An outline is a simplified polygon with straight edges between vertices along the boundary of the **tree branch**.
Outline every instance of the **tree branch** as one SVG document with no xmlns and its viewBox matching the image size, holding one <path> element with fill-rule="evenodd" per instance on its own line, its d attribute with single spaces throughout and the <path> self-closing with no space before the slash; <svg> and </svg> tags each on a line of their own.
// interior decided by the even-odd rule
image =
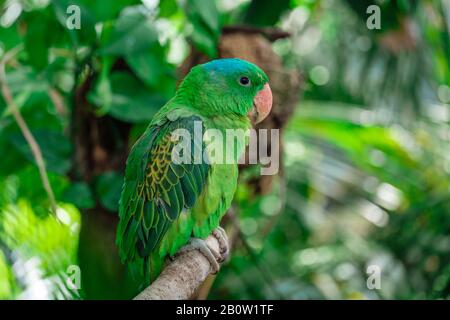
<svg viewBox="0 0 450 320">
<path fill-rule="evenodd" d="M 1 92 L 4 99 L 13 116 L 30 148 L 35 159 L 39 171 L 43 186 L 47 194 L 53 213 L 56 213 L 56 203 L 53 191 L 50 184 L 41 150 L 38 144 L 27 125 L 19 109 L 15 103 L 10 89 L 6 81 L 5 65 L 8 61 L 10 59 L 22 49 L 22 46 L 19 46 L 6 53 L 0 63 L 0 78 Z"/>
<path fill-rule="evenodd" d="M 134 298 L 134 300 L 178 300 L 189 299 L 205 280 L 212 270 L 211 264 L 205 256 L 197 250 L 193 250 L 177 255 L 164 269 L 160 275 L 153 283 Z M 214 236 L 210 235 L 205 241 L 213 249 L 219 252 L 219 244 L 217 240 Z"/>
</svg>

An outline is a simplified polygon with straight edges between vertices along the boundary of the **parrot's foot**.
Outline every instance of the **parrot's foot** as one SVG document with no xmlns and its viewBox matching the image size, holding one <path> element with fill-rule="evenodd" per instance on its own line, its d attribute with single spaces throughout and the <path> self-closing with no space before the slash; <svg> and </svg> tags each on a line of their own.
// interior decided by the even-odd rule
<svg viewBox="0 0 450 320">
<path fill-rule="evenodd" d="M 208 245 L 205 240 L 198 238 L 191 238 L 186 246 L 182 247 L 177 254 L 188 252 L 193 250 L 197 250 L 201 253 L 207 258 L 210 263 L 212 269 L 212 273 L 215 274 L 219 271 L 220 267 L 218 261 L 221 261 L 221 255 L 215 250 Z"/>
<path fill-rule="evenodd" d="M 228 237 L 225 231 L 222 227 L 219 226 L 219 227 L 214 230 L 213 229 L 212 235 L 217 239 L 219 243 L 220 253 L 220 258 L 219 262 L 223 262 L 224 261 L 228 258 L 229 254 L 229 244 Z"/>
</svg>

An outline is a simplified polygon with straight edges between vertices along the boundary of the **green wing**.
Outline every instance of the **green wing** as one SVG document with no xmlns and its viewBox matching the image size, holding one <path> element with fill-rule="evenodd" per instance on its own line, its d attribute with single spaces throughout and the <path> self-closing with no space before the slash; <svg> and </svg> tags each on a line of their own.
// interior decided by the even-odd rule
<svg viewBox="0 0 450 320">
<path fill-rule="evenodd" d="M 127 161 L 125 180 L 120 201 L 119 212 L 120 220 L 117 233 L 117 242 L 121 258 L 123 262 L 147 258 L 161 241 L 170 226 L 183 210 L 192 208 L 200 195 L 206 183 L 209 167 L 206 163 L 194 164 L 194 152 L 202 152 L 204 147 L 203 143 L 194 141 L 194 121 L 201 121 L 200 117 L 190 116 L 172 121 L 166 120 L 158 126 L 150 126 L 133 147 Z M 191 146 L 191 160 L 189 164 L 175 164 L 171 158 L 172 150 L 176 142 L 171 140 L 172 131 L 181 128 L 187 130 L 192 138 L 189 142 Z"/>
</svg>

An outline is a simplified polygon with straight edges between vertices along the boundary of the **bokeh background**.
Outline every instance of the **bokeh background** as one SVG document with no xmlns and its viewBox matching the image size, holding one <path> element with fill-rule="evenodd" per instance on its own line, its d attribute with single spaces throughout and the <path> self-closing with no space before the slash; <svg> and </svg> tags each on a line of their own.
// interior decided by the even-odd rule
<svg viewBox="0 0 450 320">
<path fill-rule="evenodd" d="M 232 211 L 223 220 L 233 244 L 232 256 L 216 277 L 210 277 L 192 298 L 227 299 L 444 299 L 450 298 L 450 0 L 395 1 L 337 0 L 216 0 L 142 0 L 93 1 L 81 0 L 4 0 L 0 2 L 0 57 L 2 93 L 0 108 L 0 299 L 130 299 L 140 290 L 119 261 L 114 243 L 118 202 L 127 152 L 157 110 L 174 94 L 178 82 L 192 65 L 217 57 L 238 56 L 257 63 L 269 74 L 275 97 L 274 113 L 261 127 L 282 129 L 282 164 L 279 176 L 257 177 L 255 167 L 242 167 L 241 179 Z M 31 147 L 17 123 L 22 119 L 40 148 L 56 204 L 56 212 L 45 189 Z M 367 8 L 374 3 L 380 7 L 381 29 L 367 28 Z M 80 29 L 67 29 L 68 5 L 80 6 Z M 367 284 L 369 266 L 377 266 L 381 272 L 381 289 L 370 289 Z M 81 289 L 72 289 L 65 280 L 75 265 L 81 267 Z"/>
</svg>

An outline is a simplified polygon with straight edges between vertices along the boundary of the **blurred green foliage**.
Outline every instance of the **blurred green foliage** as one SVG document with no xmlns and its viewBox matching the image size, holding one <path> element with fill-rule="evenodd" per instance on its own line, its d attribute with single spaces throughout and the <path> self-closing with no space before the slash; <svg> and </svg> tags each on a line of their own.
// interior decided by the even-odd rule
<svg viewBox="0 0 450 320">
<path fill-rule="evenodd" d="M 78 248 L 82 210 L 102 207 L 115 214 L 124 173 L 113 171 L 96 176 L 90 181 L 83 181 L 78 175 L 74 161 L 73 114 L 77 91 L 87 81 L 93 81 L 85 95 L 95 117 L 116 119 L 131 126 L 130 145 L 154 114 L 174 93 L 177 81 L 176 70 L 190 51 L 189 44 L 214 59 L 222 26 L 247 23 L 257 26 L 279 27 L 290 32 L 293 37 L 274 41 L 274 49 L 289 67 L 301 70 L 304 75 L 303 96 L 284 136 L 285 151 L 283 175 L 278 178 L 271 194 L 258 197 L 252 196 L 244 184 L 240 184 L 234 205 L 239 217 L 240 236 L 230 262 L 222 268 L 210 292 L 209 298 L 368 299 L 433 299 L 450 297 L 450 48 L 449 40 L 450 10 L 446 1 L 381 1 L 382 29 L 371 31 L 365 27 L 367 1 L 338 0 L 316 1 L 301 0 L 272 2 L 264 0 L 176 1 L 11 0 L 2 3 L 0 9 L 0 60 L 13 49 L 19 53 L 6 66 L 6 79 L 21 112 L 41 148 L 58 205 L 57 215 L 52 215 L 32 154 L 4 100 L 0 98 L 0 147 L 2 154 L 0 165 L 0 298 L 84 298 L 84 293 L 67 287 L 67 267 L 79 264 Z M 375 264 L 382 269 L 381 290 L 370 290 L 367 286 L 367 268 Z M 66 28 L 68 5 L 78 5 L 81 10 L 81 30 Z"/>
</svg>

